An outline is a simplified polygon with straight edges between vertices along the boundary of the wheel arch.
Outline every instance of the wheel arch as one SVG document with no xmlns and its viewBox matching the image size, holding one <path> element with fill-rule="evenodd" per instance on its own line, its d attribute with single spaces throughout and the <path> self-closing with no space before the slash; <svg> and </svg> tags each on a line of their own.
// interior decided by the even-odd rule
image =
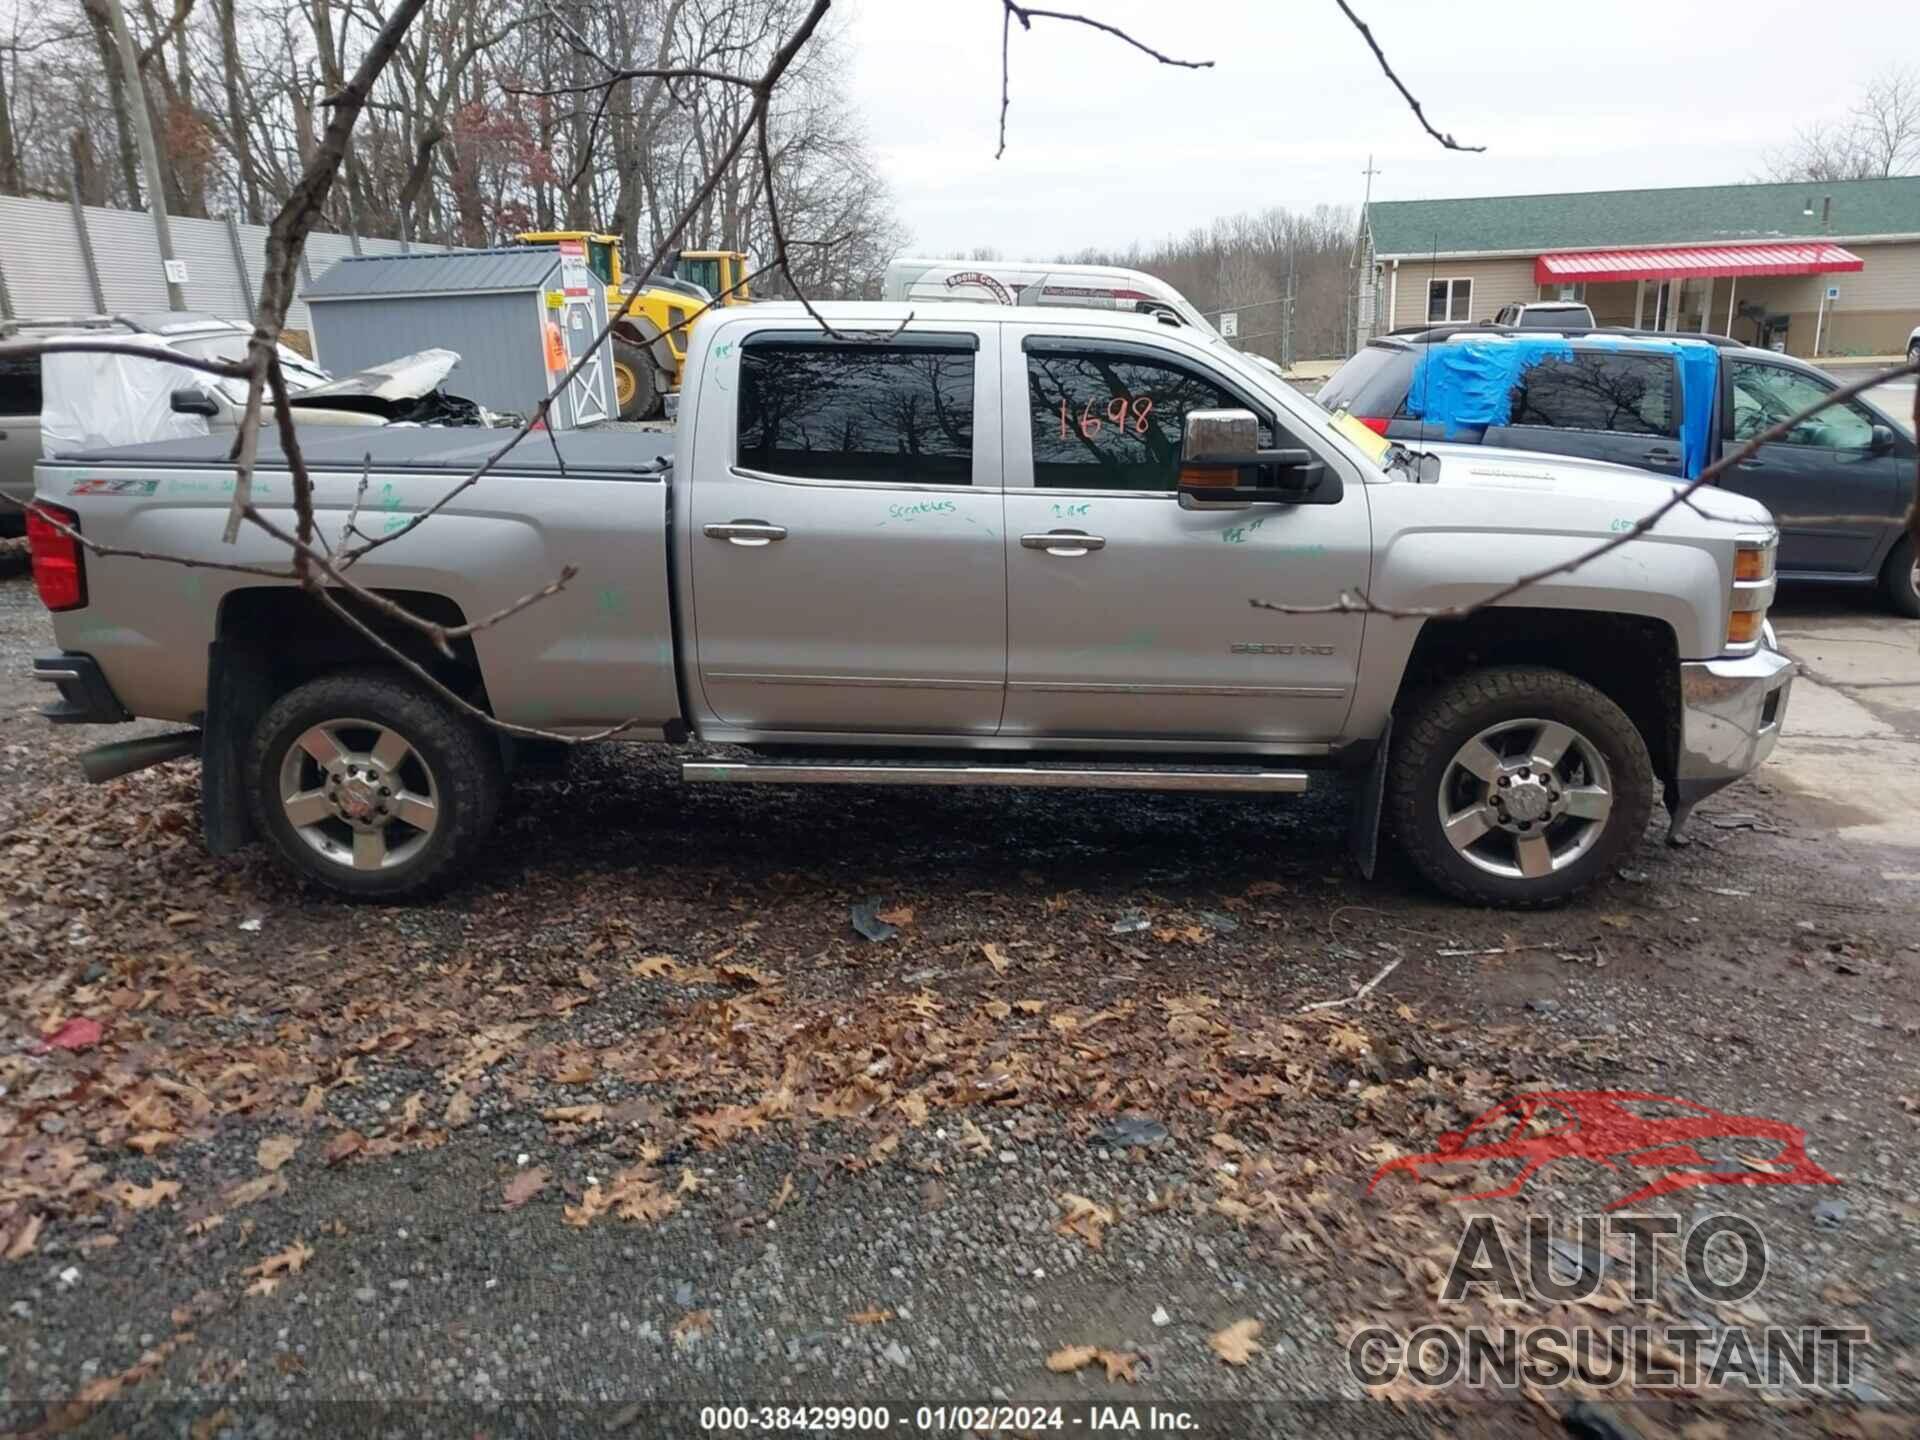
<svg viewBox="0 0 1920 1440">
<path fill-rule="evenodd" d="M 1561 670 L 1594 686 L 1622 708 L 1640 732 L 1663 790 L 1671 791 L 1678 762 L 1681 709 L 1678 637 L 1670 624 L 1650 617 L 1576 610 L 1506 607 L 1483 610 L 1457 620 L 1426 619 L 1414 641 L 1394 701 L 1394 711 L 1444 678 L 1470 670 L 1497 666 L 1530 665 Z"/>
</svg>

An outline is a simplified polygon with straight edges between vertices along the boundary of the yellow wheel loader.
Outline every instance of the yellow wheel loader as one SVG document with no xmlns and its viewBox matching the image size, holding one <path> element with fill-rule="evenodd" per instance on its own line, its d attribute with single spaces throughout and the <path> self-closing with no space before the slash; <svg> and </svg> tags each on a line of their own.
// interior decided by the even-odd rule
<svg viewBox="0 0 1920 1440">
<path fill-rule="evenodd" d="M 744 304 L 750 299 L 745 282 L 747 255 L 737 251 L 683 251 L 675 258 L 672 277 L 657 275 L 643 281 L 623 275 L 619 237 L 585 230 L 524 232 L 514 237 L 518 243 L 549 245 L 571 240 L 583 244 L 587 266 L 606 285 L 609 314 L 619 311 L 631 289 L 638 292 L 613 334 L 613 363 L 619 417 L 627 420 L 654 418 L 663 412 L 665 395 L 679 389 L 686 351 L 685 322 L 706 303 L 702 291 L 718 305 Z"/>
</svg>

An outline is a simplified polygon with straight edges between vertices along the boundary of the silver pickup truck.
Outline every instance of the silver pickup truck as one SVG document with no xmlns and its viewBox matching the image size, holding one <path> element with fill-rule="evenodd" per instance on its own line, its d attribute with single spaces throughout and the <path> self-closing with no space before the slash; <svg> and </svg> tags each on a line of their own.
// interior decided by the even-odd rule
<svg viewBox="0 0 1920 1440">
<path fill-rule="evenodd" d="M 579 736 L 624 723 L 623 740 L 743 746 L 724 759 L 703 748 L 681 766 L 687 782 L 1089 787 L 1287 793 L 1350 774 L 1356 853 L 1369 874 L 1380 823 L 1434 885 L 1470 901 L 1526 905 L 1560 900 L 1607 871 L 1646 834 L 1657 779 L 1673 819 L 1764 760 L 1780 731 L 1793 669 L 1766 634 L 1776 531 L 1758 503 L 1721 492 L 1600 557 L 1464 619 L 1391 618 L 1337 603 L 1359 595 L 1392 610 L 1455 606 L 1624 531 L 1671 493 L 1670 482 L 1614 466 L 1476 447 L 1390 447 L 1233 354 L 1146 319 L 1100 312 L 829 306 L 833 337 L 793 306 L 763 305 L 713 313 L 693 333 L 676 431 L 539 434 L 437 516 L 358 563 L 357 580 L 449 625 L 483 618 L 577 566 L 563 592 L 455 643 L 453 659 L 368 610 L 366 621 L 449 687 L 500 720 Z M 35 663 L 61 694 L 50 718 L 91 724 L 157 716 L 198 727 L 176 739 L 107 746 L 100 774 L 173 753 L 201 755 L 206 836 L 217 853 L 263 836 L 294 871 L 352 895 L 396 895 L 449 878 L 483 845 L 520 747 L 460 713 L 289 582 L 89 552 L 42 523 L 31 549 L 62 652 Z M 39 503 L 102 545 L 284 568 L 286 551 L 253 526 L 220 543 L 233 476 L 217 438 L 96 453 L 39 467 Z M 309 435 L 321 531 L 337 546 L 369 462 L 360 529 L 391 534 L 484 456 L 500 435 L 418 429 Z M 255 495 L 291 529 L 289 477 L 269 445 Z"/>
</svg>

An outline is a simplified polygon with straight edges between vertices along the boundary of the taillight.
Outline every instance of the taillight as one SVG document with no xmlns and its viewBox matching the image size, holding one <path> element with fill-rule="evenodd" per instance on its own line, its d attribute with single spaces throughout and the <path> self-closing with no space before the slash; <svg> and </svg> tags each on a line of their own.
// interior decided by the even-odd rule
<svg viewBox="0 0 1920 1440">
<path fill-rule="evenodd" d="M 1384 437 L 1387 435 L 1391 422 L 1390 418 L 1378 417 L 1354 416 L 1360 423 L 1376 433 Z"/>
<path fill-rule="evenodd" d="M 78 515 L 63 507 L 36 502 L 28 508 L 26 522 L 32 570 L 39 597 L 50 612 L 61 612 L 85 607 L 87 600 L 83 550 L 78 540 L 58 527 L 63 525 L 78 531 Z"/>
</svg>

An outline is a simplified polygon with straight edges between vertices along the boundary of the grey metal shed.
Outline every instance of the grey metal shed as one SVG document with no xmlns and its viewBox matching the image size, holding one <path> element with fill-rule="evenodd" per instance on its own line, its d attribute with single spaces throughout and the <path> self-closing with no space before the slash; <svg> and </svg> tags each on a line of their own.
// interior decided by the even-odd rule
<svg viewBox="0 0 1920 1440">
<path fill-rule="evenodd" d="M 433 346 L 456 350 L 462 356 L 447 388 L 494 409 L 530 414 L 564 369 L 552 365 L 564 353 L 567 366 L 584 353 L 607 323 L 606 292 L 575 248 L 562 246 L 343 258 L 332 265 L 302 295 L 310 311 L 317 361 L 338 376 Z M 548 423 L 561 430 L 613 418 L 618 410 L 608 349 L 601 348 L 553 406 Z"/>
</svg>

